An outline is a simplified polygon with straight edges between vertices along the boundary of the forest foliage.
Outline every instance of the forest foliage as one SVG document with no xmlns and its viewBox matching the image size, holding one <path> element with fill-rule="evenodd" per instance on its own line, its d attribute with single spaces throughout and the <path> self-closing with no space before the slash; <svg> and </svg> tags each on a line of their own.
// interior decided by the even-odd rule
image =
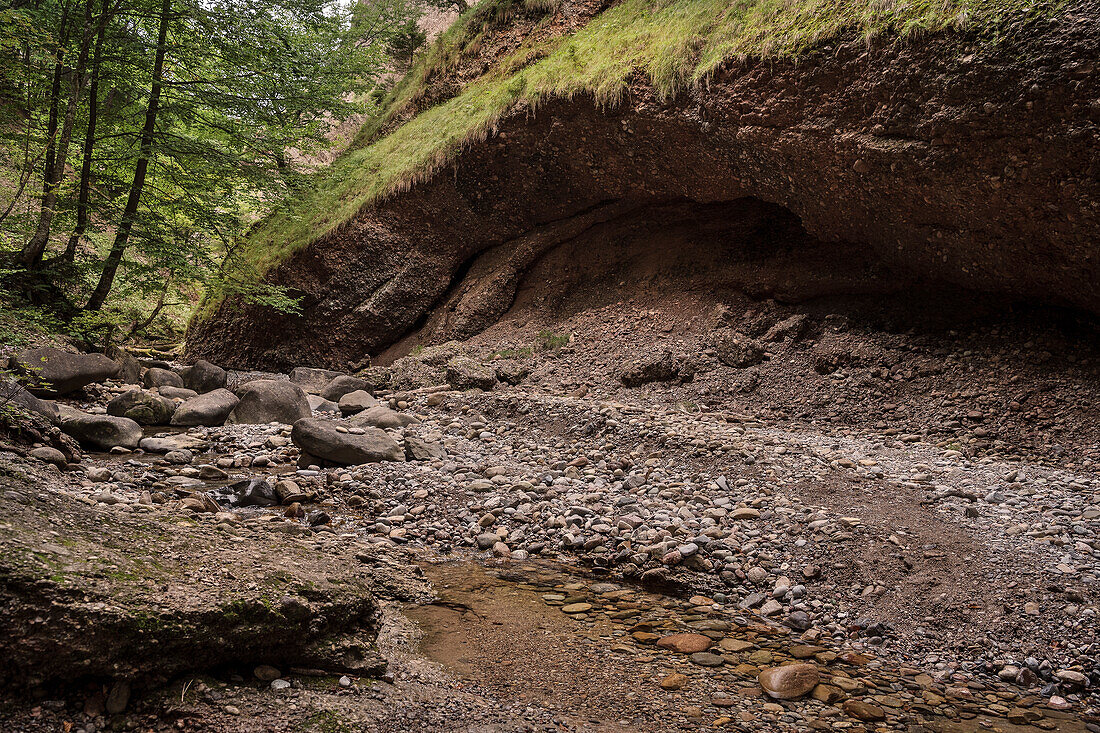
<svg viewBox="0 0 1100 733">
<path fill-rule="evenodd" d="M 333 129 L 352 116 L 369 112 L 398 58 L 408 58 L 424 40 L 415 23 L 424 7 L 414 0 L 377 0 L 368 4 L 341 0 L 0 0 L 0 288 L 6 311 L 22 309 L 55 328 L 118 335 L 118 331 L 146 329 L 175 306 L 191 306 L 203 291 L 220 290 L 283 309 L 294 309 L 294 301 L 278 289 L 256 287 L 254 278 L 226 274 L 221 266 L 251 226 L 277 202 L 299 190 L 320 153 L 333 146 Z"/>
</svg>

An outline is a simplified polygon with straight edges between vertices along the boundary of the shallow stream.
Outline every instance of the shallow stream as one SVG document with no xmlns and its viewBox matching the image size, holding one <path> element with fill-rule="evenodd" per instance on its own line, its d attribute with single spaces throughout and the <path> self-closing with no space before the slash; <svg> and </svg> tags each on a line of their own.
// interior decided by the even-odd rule
<svg viewBox="0 0 1100 733">
<path fill-rule="evenodd" d="M 501 700 L 531 702 L 554 709 L 594 730 L 672 730 L 716 727 L 747 730 L 876 729 L 961 733 L 972 731 L 1085 731 L 1084 725 L 1064 712 L 1048 709 L 1040 697 L 1012 697 L 979 685 L 936 680 L 926 672 L 875 658 L 873 651 L 844 649 L 827 641 L 809 642 L 785 627 L 700 596 L 676 598 L 595 577 L 581 569 L 552 561 L 486 564 L 475 558 L 426 560 L 421 565 L 439 595 L 434 604 L 408 607 L 405 612 L 422 630 L 419 650 L 465 684 Z M 771 700 L 756 683 L 760 669 L 792 662 L 814 663 L 820 669 L 821 685 L 812 695 L 793 701 Z M 670 649 L 672 634 L 686 634 L 679 649 Z"/>
</svg>

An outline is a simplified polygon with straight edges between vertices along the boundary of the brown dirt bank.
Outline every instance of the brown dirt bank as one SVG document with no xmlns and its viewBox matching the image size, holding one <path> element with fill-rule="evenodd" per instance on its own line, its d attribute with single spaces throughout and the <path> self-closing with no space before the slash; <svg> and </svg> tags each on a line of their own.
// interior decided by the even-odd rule
<svg viewBox="0 0 1100 733">
<path fill-rule="evenodd" d="M 118 679 L 140 687 L 152 687 L 178 674 L 229 665 L 283 664 L 365 674 L 385 669 L 373 645 L 379 626 L 379 598 L 413 598 L 426 587 L 403 567 L 374 566 L 371 548 L 344 541 L 339 550 L 322 550 L 293 537 L 269 531 L 257 524 L 214 522 L 212 515 L 167 516 L 153 512 L 152 507 L 86 502 L 50 487 L 66 479 L 6 454 L 0 455 L 0 642 L 0 678 L 8 697 L 30 688 L 37 694 L 81 681 Z M 0 698 L 0 710 L 10 702 Z"/>
<path fill-rule="evenodd" d="M 293 256 L 267 276 L 302 296 L 303 315 L 291 318 L 229 300 L 189 334 L 189 354 L 230 366 L 280 368 L 304 363 L 339 367 L 378 352 L 427 325 L 422 341 L 469 337 L 491 324 L 510 308 L 525 274 L 551 252 L 587 238 L 578 255 L 597 258 L 603 242 L 646 241 L 646 232 L 661 233 L 670 217 L 678 223 L 686 261 L 699 246 L 715 283 L 793 300 L 835 292 L 890 292 L 928 283 L 1100 311 L 1100 271 L 1096 264 L 1100 211 L 1100 4 L 1078 1 L 1051 19 L 1010 20 L 997 43 L 960 33 L 868 45 L 862 40 L 826 46 L 794 63 L 751 60 L 733 64 L 704 86 L 663 104 L 641 80 L 619 108 L 604 111 L 585 99 L 550 102 L 536 112 L 515 109 L 494 137 L 471 147 L 448 169 L 405 194 L 364 210 L 353 222 Z M 722 273 L 733 254 L 768 246 L 816 253 L 809 268 L 795 257 L 771 281 L 747 282 L 743 272 Z"/>
</svg>

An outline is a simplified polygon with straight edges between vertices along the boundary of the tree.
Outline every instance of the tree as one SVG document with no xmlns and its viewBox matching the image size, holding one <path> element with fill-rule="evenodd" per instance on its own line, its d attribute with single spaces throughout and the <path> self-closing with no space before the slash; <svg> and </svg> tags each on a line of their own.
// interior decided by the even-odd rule
<svg viewBox="0 0 1100 733">
<path fill-rule="evenodd" d="M 0 215 L 0 250 L 15 251 L 15 261 L 28 272 L 9 276 L 36 283 L 53 282 L 49 302 L 57 292 L 95 312 L 125 298 L 163 302 L 166 281 L 178 290 L 225 277 L 216 265 L 249 227 L 291 190 L 303 184 L 316 152 L 331 146 L 330 130 L 349 116 L 367 111 L 394 58 L 416 45 L 417 0 L 381 0 L 354 4 L 343 0 L 32 0 L 0 11 L 0 97 L 16 99 L 26 118 L 0 129 L 0 174 L 4 159 L 19 163 L 22 184 L 0 189 L 0 195 L 14 190 L 8 217 Z M 33 180 L 41 181 L 41 197 L 32 205 L 23 190 Z M 286 304 L 276 292 L 249 295 Z"/>
<path fill-rule="evenodd" d="M 103 0 L 100 24 L 96 36 L 88 100 L 88 117 L 83 148 L 78 190 L 77 213 L 76 227 L 69 239 L 62 257 L 63 262 L 71 264 L 76 254 L 77 249 L 87 229 L 91 187 L 91 178 L 93 155 L 99 110 L 99 85 L 102 62 L 103 42 L 110 8 L 109 0 Z"/>
<path fill-rule="evenodd" d="M 152 71 L 152 86 L 146 110 L 145 122 L 141 135 L 140 151 L 122 220 L 117 228 L 113 244 L 105 262 L 99 281 L 87 304 L 87 310 L 99 310 L 109 294 L 128 242 L 138 209 L 153 151 L 153 144 L 164 74 L 164 67 L 172 0 L 162 0 L 159 22 L 159 27 Z"/>
<path fill-rule="evenodd" d="M 41 212 L 36 230 L 21 252 L 20 260 L 25 267 L 32 268 L 38 264 L 48 243 L 50 227 L 57 195 L 57 181 L 55 177 L 64 164 L 64 155 L 58 164 L 58 129 L 62 86 L 65 72 L 64 60 L 68 47 L 68 38 L 70 31 L 72 9 L 69 2 L 65 2 L 61 5 L 58 36 L 53 52 L 55 60 L 49 99 L 49 108 L 46 149 L 44 158 L 43 189 Z"/>
</svg>

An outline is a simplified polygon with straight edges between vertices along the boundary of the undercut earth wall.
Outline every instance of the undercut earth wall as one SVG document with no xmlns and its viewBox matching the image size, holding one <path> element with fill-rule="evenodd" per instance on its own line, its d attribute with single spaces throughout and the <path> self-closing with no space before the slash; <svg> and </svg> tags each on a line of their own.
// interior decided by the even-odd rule
<svg viewBox="0 0 1100 733">
<path fill-rule="evenodd" d="M 343 368 L 384 349 L 428 323 L 446 321 L 435 313 L 468 292 L 462 329 L 436 328 L 438 338 L 468 334 L 507 310 L 525 265 L 594 225 L 673 202 L 711 204 L 751 198 L 793 212 L 813 242 L 843 242 L 894 273 L 1015 299 L 1038 301 L 1100 313 L 1100 9 L 1095 1 L 1073 5 L 1052 19 L 1020 19 L 1002 29 L 997 42 L 963 33 L 829 44 L 795 61 L 734 62 L 703 85 L 684 92 L 671 102 L 660 101 L 639 75 L 622 105 L 605 110 L 588 99 L 557 100 L 511 111 L 493 136 L 470 147 L 426 182 L 364 209 L 351 222 L 294 254 L 265 276 L 301 298 L 301 314 L 293 317 L 230 299 L 188 333 L 188 354 L 233 367 L 283 369 L 302 364 Z"/>
</svg>

